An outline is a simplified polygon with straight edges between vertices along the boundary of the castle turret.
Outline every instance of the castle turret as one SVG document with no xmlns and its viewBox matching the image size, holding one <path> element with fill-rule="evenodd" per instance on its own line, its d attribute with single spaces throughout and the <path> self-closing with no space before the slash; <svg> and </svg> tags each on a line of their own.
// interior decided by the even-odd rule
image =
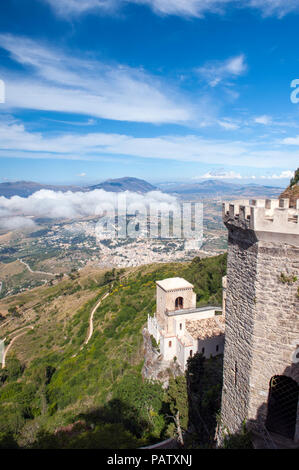
<svg viewBox="0 0 299 470">
<path fill-rule="evenodd" d="M 299 201 L 290 209 L 288 198 L 278 200 L 244 200 L 223 204 L 223 220 L 228 230 L 228 257 L 226 299 L 225 305 L 226 319 L 226 328 L 224 358 L 224 377 L 221 413 L 222 431 L 227 428 L 230 433 L 238 432 L 245 420 L 249 428 L 256 432 L 274 433 L 292 441 L 299 441 L 298 387 L 299 377 Z"/>
<path fill-rule="evenodd" d="M 173 320 L 166 315 L 168 311 L 182 310 L 194 308 L 196 307 L 196 295 L 193 291 L 193 285 L 184 279 L 177 277 L 162 280 L 160 281 L 156 281 L 157 291 L 156 298 L 157 296 L 157 318 L 159 322 L 168 333 L 173 333 Z"/>
</svg>

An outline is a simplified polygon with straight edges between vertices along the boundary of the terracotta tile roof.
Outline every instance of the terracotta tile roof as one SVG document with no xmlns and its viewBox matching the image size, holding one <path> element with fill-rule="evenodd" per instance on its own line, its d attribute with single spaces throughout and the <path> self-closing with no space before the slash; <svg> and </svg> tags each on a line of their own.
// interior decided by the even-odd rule
<svg viewBox="0 0 299 470">
<path fill-rule="evenodd" d="M 191 336 L 195 339 L 202 339 L 211 338 L 215 336 L 219 336 L 224 334 L 225 328 L 225 318 L 219 315 L 212 318 L 204 319 L 200 320 L 186 321 L 186 329 Z"/>
</svg>

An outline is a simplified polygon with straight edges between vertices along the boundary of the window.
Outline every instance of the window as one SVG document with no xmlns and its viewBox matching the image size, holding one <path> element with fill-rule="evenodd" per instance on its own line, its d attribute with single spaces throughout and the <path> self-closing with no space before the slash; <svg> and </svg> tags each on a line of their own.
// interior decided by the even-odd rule
<svg viewBox="0 0 299 470">
<path fill-rule="evenodd" d="M 183 309 L 183 299 L 182 297 L 178 297 L 177 299 L 176 297 L 175 304 L 175 308 L 176 310 Z"/>
<path fill-rule="evenodd" d="M 172 347 L 172 341 L 169 341 L 169 347 Z"/>
<path fill-rule="evenodd" d="M 219 345 L 216 345 L 216 352 L 220 351 L 219 350 Z"/>
<path fill-rule="evenodd" d="M 182 330 L 182 323 L 180 323 L 180 330 Z"/>
<path fill-rule="evenodd" d="M 204 346 L 202 349 L 202 354 L 204 354 L 205 350 Z"/>
<path fill-rule="evenodd" d="M 189 355 L 190 353 L 190 357 L 194 356 L 193 355 L 193 351 L 191 349 Z"/>
</svg>

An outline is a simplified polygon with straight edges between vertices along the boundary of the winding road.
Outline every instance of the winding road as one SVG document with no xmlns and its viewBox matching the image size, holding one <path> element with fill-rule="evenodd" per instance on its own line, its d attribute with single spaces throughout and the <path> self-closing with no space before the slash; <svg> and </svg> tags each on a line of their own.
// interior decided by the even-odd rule
<svg viewBox="0 0 299 470">
<path fill-rule="evenodd" d="M 23 332 L 17 335 L 12 339 L 10 343 L 4 351 L 2 358 L 2 368 L 5 368 L 5 363 L 6 357 L 9 351 L 16 340 L 20 337 L 27 333 L 27 331 L 23 331 Z M 33 326 L 28 326 L 21 328 L 21 330 L 28 329 L 33 329 Z"/>
<path fill-rule="evenodd" d="M 12 334 L 18 333 L 17 335 L 13 337 L 10 343 L 6 348 L 4 346 L 4 349 L 2 357 L 0 355 L 0 362 L 2 360 L 2 368 L 5 368 L 6 356 L 16 340 L 20 337 L 27 333 L 27 331 L 23 331 L 23 330 L 27 330 L 29 329 L 33 330 L 34 326 L 25 326 L 16 331 L 9 334 L 7 335 L 9 336 L 14 335 Z M 81 350 L 86 343 L 87 345 L 92 336 L 94 329 L 93 321 L 94 315 L 103 300 L 109 296 L 109 292 L 106 292 L 100 299 L 94 307 L 91 312 L 89 320 L 89 331 L 88 336 L 84 343 L 84 345 L 80 348 Z M 12 320 L 10 320 L 1 325 L 0 326 L 3 326 L 11 321 Z M 6 338 L 4 340 L 0 340 L 0 341 L 4 342 Z M 20 331 L 22 331 L 23 332 L 21 334 Z M 75 355 L 73 357 L 77 355 L 75 353 Z"/>
<path fill-rule="evenodd" d="M 106 292 L 101 298 L 95 306 L 92 311 L 90 316 L 89 323 L 89 333 L 87 338 L 84 343 L 84 344 L 88 344 L 88 343 L 92 336 L 93 332 L 93 318 L 96 311 L 100 305 L 103 300 L 108 297 L 109 293 L 110 292 Z"/>
<path fill-rule="evenodd" d="M 37 274 L 43 274 L 51 276 L 55 276 L 58 274 L 52 273 L 41 271 L 33 271 L 29 265 L 25 262 L 22 260 L 18 258 L 18 261 L 24 265 L 28 269 L 30 273 Z"/>
<path fill-rule="evenodd" d="M 105 293 L 98 302 L 93 309 L 90 316 L 89 323 L 89 332 L 88 337 L 85 341 L 83 347 L 82 345 L 81 350 L 86 343 L 87 345 L 92 336 L 93 332 L 93 318 L 96 311 L 100 305 L 102 301 L 110 295 L 110 293 L 109 291 Z M 122 275 L 119 279 L 119 280 L 123 279 L 126 275 Z"/>
<path fill-rule="evenodd" d="M 83 349 L 84 345 L 88 344 L 92 336 L 94 329 L 93 321 L 94 315 L 100 305 L 104 299 L 106 299 L 110 294 L 110 292 L 106 292 L 95 305 L 91 312 L 89 320 L 89 329 L 88 336 L 83 345 L 80 349 L 81 350 Z M 6 367 L 5 366 L 5 362 L 7 354 L 14 343 L 20 336 L 24 335 L 28 331 L 23 331 L 22 333 L 18 334 L 12 339 L 10 343 L 4 351 L 2 358 L 2 368 Z M 26 263 L 19 259 L 19 261 L 27 267 L 30 271 L 30 272 L 41 273 L 40 271 L 32 271 L 30 267 Z M 18 330 L 19 331 L 14 332 L 9 335 L 16 333 L 25 329 L 33 329 L 33 326 L 25 326 Z M 45 274 L 51 274 L 49 273 L 42 273 Z M 78 354 L 76 354 L 72 357 L 74 357 Z M 4 324 L 0 326 L 4 326 L 5 322 Z M 51 275 L 53 275 L 52 272 Z"/>
</svg>

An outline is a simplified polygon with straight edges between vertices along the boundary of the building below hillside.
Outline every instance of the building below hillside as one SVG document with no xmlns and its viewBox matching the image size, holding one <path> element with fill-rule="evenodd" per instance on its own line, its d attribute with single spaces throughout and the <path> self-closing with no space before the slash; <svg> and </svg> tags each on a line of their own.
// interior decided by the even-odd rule
<svg viewBox="0 0 299 470">
<path fill-rule="evenodd" d="M 193 290 L 193 285 L 182 278 L 170 278 L 156 282 L 156 295 L 157 303 L 155 316 L 148 316 L 147 328 L 150 335 L 154 337 L 159 346 L 160 353 L 163 357 L 164 361 L 171 361 L 176 360 L 181 369 L 185 370 L 188 358 L 193 356 L 197 352 L 202 353 L 204 357 L 208 358 L 215 355 L 223 354 L 224 346 L 224 338 L 225 322 L 221 307 L 215 306 L 196 307 L 196 295 Z"/>
</svg>

